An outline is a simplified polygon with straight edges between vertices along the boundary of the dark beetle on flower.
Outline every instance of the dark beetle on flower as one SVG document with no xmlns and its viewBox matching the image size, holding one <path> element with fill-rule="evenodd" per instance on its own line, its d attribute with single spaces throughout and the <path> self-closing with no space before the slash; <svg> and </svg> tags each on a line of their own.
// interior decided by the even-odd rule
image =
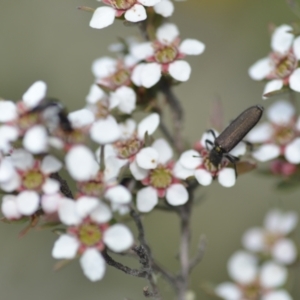
<svg viewBox="0 0 300 300">
<path fill-rule="evenodd" d="M 244 111 L 234 120 L 230 124 L 217 138 L 213 130 L 208 130 L 215 138 L 214 143 L 207 139 L 205 142 L 208 150 L 208 145 L 214 146 L 209 153 L 209 161 L 218 169 L 224 157 L 228 159 L 232 163 L 234 164 L 240 159 L 228 153 L 246 136 L 246 135 L 259 121 L 263 113 L 264 108 L 260 105 L 256 105 L 249 108 Z"/>
</svg>

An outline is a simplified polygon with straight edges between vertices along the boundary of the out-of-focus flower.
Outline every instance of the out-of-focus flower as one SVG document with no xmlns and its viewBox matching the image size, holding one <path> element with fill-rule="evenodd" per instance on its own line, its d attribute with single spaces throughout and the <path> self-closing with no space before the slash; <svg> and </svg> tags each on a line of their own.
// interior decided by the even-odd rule
<svg viewBox="0 0 300 300">
<path fill-rule="evenodd" d="M 297 250 L 293 241 L 287 237 L 293 230 L 296 226 L 298 221 L 298 216 L 296 212 L 282 212 L 279 210 L 275 209 L 268 212 L 264 221 L 264 228 L 257 227 L 247 230 L 242 239 L 242 242 L 245 248 L 251 251 L 265 255 L 270 256 L 275 260 L 283 264 L 290 264 L 296 261 L 297 255 Z"/>
<path fill-rule="evenodd" d="M 145 6 L 147 7 L 151 7 L 155 5 L 162 0 L 126 0 L 122 1 L 110 0 L 102 0 L 103 3 L 108 5 L 107 7 L 103 6 L 96 9 L 94 13 L 90 22 L 90 26 L 93 28 L 100 29 L 104 28 L 110 25 L 115 21 L 115 17 L 120 17 L 124 15 L 125 19 L 130 22 L 138 22 L 146 19 L 147 17 Z"/>
<path fill-rule="evenodd" d="M 171 159 L 173 155 L 173 150 L 164 139 L 158 139 L 149 147 L 144 148 L 137 154 L 135 167 L 131 168 L 132 174 L 137 180 L 141 180 L 143 184 L 148 185 L 148 186 L 138 191 L 137 196 L 137 207 L 140 212 L 150 212 L 157 204 L 159 198 L 166 198 L 166 201 L 171 205 L 175 206 L 182 205 L 188 201 L 188 193 L 186 189 L 179 179 L 174 176 L 173 171 L 173 163 Z"/>
<path fill-rule="evenodd" d="M 250 77 L 255 80 L 261 80 L 265 79 L 270 81 L 266 85 L 263 94 L 282 89 L 283 86 L 288 86 L 295 91 L 300 92 L 300 69 L 298 65 L 300 58 L 300 37 L 296 37 L 289 31 L 292 31 L 292 27 L 288 25 L 282 25 L 274 30 L 271 40 L 271 45 L 272 51 L 268 57 L 259 60 L 254 65 L 250 67 L 249 72 Z"/>
<path fill-rule="evenodd" d="M 52 256 L 57 259 L 74 259 L 78 254 L 80 257 L 80 264 L 86 277 L 92 281 L 101 280 L 105 274 L 106 264 L 101 252 L 107 247 L 114 252 L 121 252 L 127 250 L 133 243 L 133 238 L 132 234 L 128 228 L 121 224 L 115 224 L 111 226 L 107 223 L 111 220 L 112 215 L 108 206 L 97 198 L 91 197 L 81 197 L 75 201 L 66 198 L 62 200 L 58 212 L 60 219 L 65 225 L 69 226 L 67 230 L 66 234 L 61 235 L 55 243 L 52 252 Z"/>
<path fill-rule="evenodd" d="M 11 156 L 11 163 L 14 168 L 14 172 L 8 181 L 1 183 L 1 189 L 7 192 L 18 191 L 20 193 L 16 195 L 7 195 L 3 197 L 2 210 L 5 217 L 14 219 L 23 216 L 21 215 L 29 216 L 35 213 L 40 207 L 42 195 L 57 195 L 59 198 L 59 183 L 55 180 L 49 177 L 51 173 L 56 172 L 62 168 L 62 163 L 54 157 L 50 155 L 45 156 L 42 160 L 37 160 L 28 152 L 22 149 L 16 149 Z"/>
<path fill-rule="evenodd" d="M 282 154 L 288 162 L 294 164 L 300 163 L 300 140 L 299 136 L 300 132 L 300 118 L 296 118 L 296 112 L 294 106 L 287 101 L 281 100 L 271 105 L 266 112 L 269 122 L 262 123 L 256 126 L 246 137 L 247 140 L 252 143 L 261 143 L 262 145 L 257 148 L 252 154 L 254 158 L 260 161 L 267 161 L 276 158 Z"/>
<path fill-rule="evenodd" d="M 131 85 L 131 76 L 132 70 L 138 61 L 138 59 L 131 55 L 127 55 L 121 59 L 114 59 L 110 57 L 103 57 L 98 59 L 93 62 L 92 67 L 92 71 L 95 77 L 96 82 L 99 86 L 107 88 L 113 91 L 123 86 L 127 86 Z"/>
<path fill-rule="evenodd" d="M 286 268 L 272 261 L 265 262 L 262 266 L 258 267 L 258 262 L 256 257 L 244 251 L 238 251 L 232 255 L 228 262 L 228 272 L 234 282 L 225 282 L 218 285 L 215 290 L 216 294 L 220 297 L 226 300 L 259 300 L 292 300 L 291 296 L 283 289 L 278 289 L 286 282 L 287 276 L 287 272 Z"/>
<path fill-rule="evenodd" d="M 205 45 L 200 41 L 193 39 L 186 39 L 180 43 L 178 27 L 175 24 L 167 23 L 157 29 L 156 36 L 157 40 L 140 44 L 132 47 L 132 54 L 139 59 L 147 61 L 149 63 L 139 63 L 134 69 L 131 78 L 135 85 L 149 88 L 155 85 L 160 79 L 162 74 L 168 74 L 177 81 L 186 81 L 189 79 L 191 71 L 191 66 L 185 61 L 181 59 L 188 55 L 199 55 L 205 50 Z"/>
<path fill-rule="evenodd" d="M 22 100 L 16 103 L 9 101 L 0 101 L 0 122 L 5 124 L 0 129 L 0 149 L 5 152 L 8 152 L 11 148 L 10 143 L 14 141 L 19 137 L 23 137 L 23 144 L 24 148 L 34 154 L 38 154 L 47 151 L 48 147 L 48 136 L 47 131 L 44 125 L 42 113 L 32 110 L 37 107 L 40 102 L 45 98 L 47 87 L 45 82 L 41 81 L 37 81 L 29 87 L 29 89 L 22 95 Z"/>
<path fill-rule="evenodd" d="M 226 167 L 229 161 L 225 157 L 222 161 L 220 166 L 216 167 L 210 162 L 209 157 L 209 149 L 207 149 L 206 140 L 214 142 L 214 136 L 210 133 L 204 133 L 201 139 L 196 146 L 197 151 L 195 150 L 190 150 L 186 151 L 181 154 L 180 158 L 175 167 L 175 172 L 176 176 L 180 178 L 185 179 L 194 175 L 196 179 L 201 185 L 206 186 L 211 184 L 213 179 L 217 178 L 220 184 L 225 187 L 232 187 L 236 181 L 236 177 L 234 169 Z M 230 151 L 230 154 L 237 157 L 246 153 L 246 145 L 241 141 L 235 148 Z M 216 136 L 218 136 L 218 132 L 214 131 Z"/>
</svg>

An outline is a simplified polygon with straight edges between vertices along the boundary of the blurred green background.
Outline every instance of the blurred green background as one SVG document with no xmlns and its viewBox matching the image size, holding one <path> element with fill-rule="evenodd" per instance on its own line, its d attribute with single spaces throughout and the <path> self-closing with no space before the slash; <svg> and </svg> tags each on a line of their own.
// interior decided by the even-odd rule
<svg viewBox="0 0 300 300">
<path fill-rule="evenodd" d="M 181 100 L 186 111 L 185 134 L 193 144 L 209 126 L 208 116 L 216 96 L 222 100 L 225 114 L 224 120 L 229 121 L 247 107 L 259 103 L 268 106 L 273 100 L 262 102 L 261 97 L 263 83 L 253 82 L 247 75 L 248 67 L 268 53 L 270 43 L 268 28 L 270 21 L 278 25 L 296 20 L 296 16 L 288 8 L 284 0 L 190 0 L 175 3 L 176 8 L 172 20 L 179 26 L 182 38 L 197 38 L 207 45 L 203 55 L 188 59 L 192 66 L 192 75 L 190 80 L 176 88 L 176 92 Z M 98 3 L 92 0 L 0 0 L 0 94 L 3 98 L 17 100 L 34 81 L 41 79 L 49 83 L 48 95 L 59 98 L 71 109 L 81 108 L 93 78 L 90 69 L 91 62 L 100 56 L 109 55 L 107 46 L 115 41 L 116 36 L 128 36 L 138 33 L 136 28 L 123 26 L 121 22 L 115 22 L 114 26 L 101 30 L 90 29 L 88 25 L 91 15 L 75 8 L 80 5 L 97 7 Z M 23 238 L 17 238 L 22 226 L 1 224 L 0 229 L 1 240 L 0 253 L 0 300 L 38 299 L 51 300 L 55 299 L 90 300 L 99 299 L 104 300 L 143 299 L 141 288 L 147 284 L 142 280 L 130 277 L 109 267 L 105 279 L 98 283 L 91 283 L 83 275 L 77 261 L 56 273 L 52 270 L 55 260 L 51 258 L 51 249 L 56 236 L 46 231 L 33 231 Z M 227 280 L 226 262 L 230 255 L 241 246 L 240 240 L 243 232 L 249 227 L 261 224 L 265 213 L 271 207 L 278 205 L 282 208 L 300 210 L 299 189 L 288 193 L 274 191 L 274 180 L 262 177 L 253 172 L 239 178 L 235 187 L 230 189 L 223 188 L 216 183 L 209 187 L 199 189 L 199 196 L 205 194 L 205 200 L 194 209 L 192 224 L 192 249 L 196 249 L 200 234 L 206 234 L 208 242 L 203 262 L 194 270 L 191 281 L 191 289 L 195 291 L 198 299 L 211 299 L 201 289 L 201 284 L 207 280 L 217 283 Z M 146 232 L 156 257 L 173 271 L 178 265 L 175 257 L 178 245 L 178 221 L 174 215 L 155 212 L 145 218 Z M 164 299 L 173 299 L 174 295 L 166 285 L 162 284 Z M 300 286 L 296 282 L 292 292 L 295 300 L 300 298 Z M 299 229 L 295 236 L 299 236 Z"/>
</svg>

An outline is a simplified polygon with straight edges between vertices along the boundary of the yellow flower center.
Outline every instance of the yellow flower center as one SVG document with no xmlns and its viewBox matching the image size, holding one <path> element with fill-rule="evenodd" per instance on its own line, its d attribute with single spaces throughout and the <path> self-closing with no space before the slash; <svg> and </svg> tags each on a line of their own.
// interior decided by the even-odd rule
<svg viewBox="0 0 300 300">
<path fill-rule="evenodd" d="M 84 224 L 81 226 L 80 227 L 78 232 L 78 236 L 82 244 L 83 244 L 89 247 L 93 246 L 100 242 L 102 238 L 102 233 L 98 225 L 91 223 L 87 223 L 89 224 Z"/>
<path fill-rule="evenodd" d="M 23 184 L 24 188 L 31 190 L 39 190 L 44 182 L 44 177 L 42 173 L 38 170 L 30 170 L 23 175 Z"/>
<path fill-rule="evenodd" d="M 115 143 L 115 146 L 118 152 L 118 156 L 121 158 L 125 159 L 129 158 L 138 152 L 141 148 L 143 144 L 143 142 L 138 139 L 139 138 L 134 137 L 127 140 Z"/>
<path fill-rule="evenodd" d="M 128 9 L 133 6 L 136 2 L 136 0 L 111 0 L 110 3 L 115 9 L 124 10 Z"/>
<path fill-rule="evenodd" d="M 150 184 L 155 188 L 167 188 L 172 182 L 172 173 L 170 169 L 162 165 L 160 165 L 155 169 L 153 169 L 150 173 Z"/>
<path fill-rule="evenodd" d="M 158 49 L 155 53 L 155 58 L 158 63 L 165 64 L 169 63 L 175 60 L 177 56 L 178 52 L 176 48 L 177 47 L 169 46 L 165 46 L 165 47 Z"/>
</svg>

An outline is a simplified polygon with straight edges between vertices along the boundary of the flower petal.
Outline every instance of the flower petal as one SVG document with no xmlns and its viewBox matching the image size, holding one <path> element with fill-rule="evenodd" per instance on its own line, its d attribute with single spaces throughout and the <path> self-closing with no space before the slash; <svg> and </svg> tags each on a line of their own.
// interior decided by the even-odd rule
<svg viewBox="0 0 300 300">
<path fill-rule="evenodd" d="M 7 122 L 12 121 L 16 119 L 18 115 L 17 112 L 17 108 L 14 102 L 10 101 L 8 101 L 0 100 L 0 122 Z"/>
<path fill-rule="evenodd" d="M 264 79 L 270 74 L 273 69 L 273 67 L 271 61 L 269 57 L 264 58 L 259 60 L 249 68 L 248 73 L 251 78 L 251 79 L 259 81 Z"/>
<path fill-rule="evenodd" d="M 271 46 L 274 51 L 282 53 L 286 53 L 291 48 L 294 37 L 289 31 L 292 31 L 292 27 L 288 25 L 284 24 L 275 29 L 272 35 L 271 42 Z"/>
<path fill-rule="evenodd" d="M 248 253 L 244 251 L 236 251 L 230 258 L 227 265 L 228 269 L 228 271 L 233 280 L 241 284 L 246 284 L 250 283 L 254 281 L 257 275 L 257 259 L 255 256 Z"/>
<path fill-rule="evenodd" d="M 31 85 L 27 91 L 23 94 L 22 98 L 24 102 L 28 108 L 32 108 L 36 106 L 46 95 L 47 87 L 46 83 L 42 81 L 37 81 Z"/>
<path fill-rule="evenodd" d="M 298 164 L 300 161 L 300 138 L 296 138 L 296 139 L 291 142 L 291 143 L 286 146 L 284 153 L 285 157 L 290 163 L 294 164 Z"/>
<path fill-rule="evenodd" d="M 143 119 L 139 124 L 138 127 L 138 138 L 142 140 L 144 140 L 144 138 L 146 133 L 146 131 L 148 135 L 152 135 L 156 130 L 159 124 L 160 120 L 160 116 L 156 113 L 153 113 Z"/>
<path fill-rule="evenodd" d="M 87 126 L 93 123 L 95 119 L 95 117 L 92 111 L 88 109 L 84 108 L 70 113 L 68 114 L 68 118 L 70 121 L 72 125 L 72 127 L 77 128 L 81 128 L 85 126 Z"/>
<path fill-rule="evenodd" d="M 160 80 L 161 76 L 161 67 L 158 63 L 154 62 L 153 63 L 149 63 L 145 64 L 141 70 L 141 75 L 140 73 L 141 79 L 141 85 L 146 88 L 150 88 L 153 86 Z"/>
<path fill-rule="evenodd" d="M 106 245 L 113 251 L 118 253 L 127 250 L 133 244 L 134 240 L 133 236 L 131 232 L 125 225 L 119 224 L 115 224 L 111 226 L 106 230 L 105 231 L 103 235 L 103 240 Z"/>
<path fill-rule="evenodd" d="M 130 165 L 129 167 L 131 172 L 133 176 L 136 180 L 141 180 L 145 179 L 148 175 L 149 171 L 138 166 L 138 165 L 135 159 Z"/>
<path fill-rule="evenodd" d="M 114 59 L 110 57 L 105 56 L 95 60 L 92 64 L 92 72 L 97 79 L 100 79 L 104 77 L 107 77 L 113 74 L 116 70 L 117 61 Z M 103 92 L 103 96 L 105 95 L 103 91 L 101 90 Z"/>
<path fill-rule="evenodd" d="M 174 167 L 173 170 L 173 174 L 176 178 L 185 180 L 186 179 L 189 177 L 194 176 L 194 170 L 192 169 L 188 169 L 183 166 L 180 162 L 176 162 Z"/>
<path fill-rule="evenodd" d="M 198 152 L 195 150 L 188 150 L 184 152 L 180 155 L 179 161 L 182 165 L 184 167 L 188 169 L 195 169 L 202 163 L 202 159 L 200 156 L 199 152 Z"/>
<path fill-rule="evenodd" d="M 272 137 L 273 133 L 273 129 L 271 124 L 266 122 L 264 123 L 259 124 L 254 128 L 246 135 L 245 139 L 251 143 L 262 143 L 267 141 Z"/>
<path fill-rule="evenodd" d="M 66 167 L 73 179 L 80 181 L 85 181 L 89 180 L 96 175 L 99 167 L 91 150 L 85 146 L 79 145 L 71 148 L 69 152 L 65 156 Z"/>
<path fill-rule="evenodd" d="M 88 95 L 86 97 L 86 101 L 91 104 L 95 104 L 96 103 L 105 97 L 105 93 L 104 92 L 98 85 L 94 84 L 90 87 L 90 89 Z M 97 69 L 96 70 L 97 72 Z"/>
<path fill-rule="evenodd" d="M 114 101 L 112 98 L 117 98 L 118 104 L 119 102 L 118 107 L 120 111 L 129 114 L 131 114 L 134 109 L 135 109 L 136 105 L 136 94 L 133 89 L 126 86 L 122 86 L 115 91 L 116 92 L 111 93 L 111 95 L 110 99 Z"/>
<path fill-rule="evenodd" d="M 293 300 L 293 298 L 289 295 L 287 291 L 283 290 L 274 290 L 276 291 L 271 291 L 266 294 L 262 296 L 261 300 Z"/>
<path fill-rule="evenodd" d="M 153 56 L 154 52 L 154 50 L 153 46 L 151 42 L 147 42 L 138 44 L 132 46 L 131 51 L 132 55 L 138 59 L 140 60 L 144 60 L 148 57 L 149 57 Z M 141 70 L 138 70 L 138 72 L 137 71 L 136 69 L 145 66 L 145 64 L 140 64 L 135 67 L 133 72 L 135 72 L 140 73 Z M 136 73 L 135 75 L 131 75 L 134 77 L 138 76 L 137 75 Z"/>
<path fill-rule="evenodd" d="M 139 0 L 138 2 L 145 6 L 153 6 L 160 2 L 162 0 Z"/>
<path fill-rule="evenodd" d="M 218 175 L 218 180 L 221 185 L 225 187 L 231 187 L 235 185 L 236 179 L 235 170 L 231 168 L 225 168 L 221 170 Z"/>
<path fill-rule="evenodd" d="M 98 205 L 100 200 L 94 197 L 85 196 L 81 196 L 76 200 L 75 205 L 76 213 L 83 219 L 89 215 Z"/>
<path fill-rule="evenodd" d="M 236 285 L 232 283 L 228 282 L 224 282 L 224 283 L 218 285 L 215 289 L 215 293 L 220 297 L 223 299 L 228 300 L 239 300 L 243 297 L 241 289 Z"/>
<path fill-rule="evenodd" d="M 75 201 L 67 198 L 62 198 L 59 204 L 58 214 L 61 221 L 66 225 L 76 225 L 80 224 L 82 220 L 77 211 Z"/>
<path fill-rule="evenodd" d="M 161 139 L 157 139 L 152 145 L 153 148 L 156 149 L 159 154 L 158 162 L 162 164 L 165 164 L 172 158 L 173 154 L 173 150 L 170 146 L 168 142 L 163 138 L 159 138 Z"/>
<path fill-rule="evenodd" d="M 60 186 L 59 182 L 56 180 L 51 178 L 47 178 L 45 181 L 45 182 L 42 187 L 43 192 L 46 194 L 55 194 L 59 192 Z"/>
<path fill-rule="evenodd" d="M 23 145 L 25 149 L 34 154 L 38 154 L 44 152 L 46 152 L 48 148 L 48 137 L 47 132 L 44 126 L 40 125 L 35 125 L 27 131 L 24 137 L 23 141 Z"/>
<path fill-rule="evenodd" d="M 121 135 L 120 129 L 118 125 L 118 124 L 113 116 L 109 115 L 106 119 L 100 119 L 94 123 L 93 124 L 90 130 L 90 135 L 92 139 L 96 142 L 100 144 L 105 144 L 112 143 L 119 139 Z"/>
<path fill-rule="evenodd" d="M 187 55 L 199 55 L 203 53 L 205 49 L 205 44 L 195 39 L 186 39 L 180 44 L 179 48 L 180 52 Z"/>
<path fill-rule="evenodd" d="M 289 264 L 294 263 L 297 257 L 297 250 L 295 245 L 293 241 L 289 239 L 285 238 L 282 239 L 280 239 L 277 243 L 276 242 L 272 249 L 272 254 L 275 260 L 283 264 Z"/>
<path fill-rule="evenodd" d="M 101 29 L 106 27 L 110 25 L 114 22 L 115 16 L 115 11 L 114 9 L 110 7 L 103 6 L 98 8 L 94 11 L 91 21 L 90 19 L 90 21 L 89 26 L 96 29 Z"/>
<path fill-rule="evenodd" d="M 84 274 L 87 278 L 93 282 L 97 281 L 102 279 L 105 273 L 106 267 L 106 263 L 104 259 L 97 249 L 93 248 L 88 248 L 83 254 L 80 258 L 80 264 Z"/>
<path fill-rule="evenodd" d="M 62 163 L 55 157 L 51 155 L 48 155 L 43 158 L 41 166 L 41 171 L 45 174 L 49 174 L 57 172 L 62 168 Z"/>
<path fill-rule="evenodd" d="M 162 43 L 164 43 L 168 44 L 173 42 L 179 35 L 179 31 L 176 25 L 171 23 L 165 23 L 157 29 L 156 34 L 157 39 Z"/>
<path fill-rule="evenodd" d="M 110 209 L 106 204 L 101 201 L 99 201 L 97 206 L 90 214 L 91 219 L 99 224 L 108 222 L 110 221 L 112 217 L 112 213 Z"/>
<path fill-rule="evenodd" d="M 300 61 L 300 38 L 298 35 L 297 39 L 296 37 L 293 43 L 293 51 L 298 61 L 299 59 Z"/>
<path fill-rule="evenodd" d="M 16 199 L 16 204 L 17 202 L 18 209 L 22 214 L 27 216 L 31 215 L 36 212 L 39 206 L 39 196 L 37 192 L 33 191 L 27 191 L 27 190 L 19 193 Z"/>
<path fill-rule="evenodd" d="M 282 89 L 283 85 L 283 80 L 279 79 L 275 79 L 270 81 L 266 84 L 264 89 L 263 94 L 264 95 L 268 93 L 278 91 Z M 263 97 L 261 98 L 266 99 L 268 98 L 263 96 Z"/>
<path fill-rule="evenodd" d="M 139 4 L 136 4 L 131 7 L 131 8 L 126 11 L 124 16 L 127 21 L 134 22 L 138 22 L 146 19 L 147 17 L 146 11 L 144 7 L 143 6 Z"/>
<path fill-rule="evenodd" d="M 161 15 L 166 18 L 170 17 L 173 14 L 174 10 L 174 5 L 171 1 L 167 0 L 162 0 L 162 1 L 158 3 L 154 6 L 154 10 L 157 14 Z"/>
<path fill-rule="evenodd" d="M 136 161 L 138 166 L 145 169 L 153 169 L 157 167 L 159 160 L 159 154 L 156 149 L 155 149 L 151 147 L 148 147 L 141 149 L 137 155 L 136 156 Z"/>
<path fill-rule="evenodd" d="M 294 107 L 290 102 L 283 100 L 276 102 L 269 107 L 267 111 L 267 118 L 273 123 L 279 125 L 284 125 L 290 123 L 296 112 Z"/>
<path fill-rule="evenodd" d="M 190 77 L 191 72 L 191 68 L 189 64 L 186 61 L 178 60 L 173 62 L 169 65 L 169 69 L 168 70 L 170 75 L 175 79 L 179 81 L 183 82 L 187 81 Z"/>
<path fill-rule="evenodd" d="M 55 241 L 54 246 L 52 250 L 52 256 L 57 259 L 74 259 L 80 246 L 78 241 L 76 238 L 66 234 L 63 234 Z"/>
<path fill-rule="evenodd" d="M 166 191 L 166 199 L 169 204 L 175 206 L 177 206 L 185 204 L 188 200 L 189 196 L 187 191 L 185 187 L 181 184 L 177 184 L 172 184 Z"/>
<path fill-rule="evenodd" d="M 14 195 L 4 195 L 2 199 L 1 208 L 3 215 L 8 219 L 17 219 L 21 217 L 22 215 L 19 210 L 16 201 L 16 196 Z"/>
<path fill-rule="evenodd" d="M 194 174 L 196 179 L 201 185 L 206 186 L 210 185 L 212 182 L 212 178 L 213 180 L 211 173 L 204 169 L 197 169 Z"/>
<path fill-rule="evenodd" d="M 252 155 L 256 160 L 263 162 L 274 159 L 280 155 L 280 147 L 274 144 L 266 144 L 264 145 L 263 145 L 253 152 Z"/>
<path fill-rule="evenodd" d="M 132 195 L 131 194 L 127 188 L 121 185 L 119 185 L 109 188 L 105 194 L 105 198 L 106 198 L 112 202 L 114 202 L 120 204 L 126 204 L 130 203 L 132 199 Z"/>
<path fill-rule="evenodd" d="M 284 267 L 279 265 L 274 262 L 270 261 L 263 264 L 261 268 L 260 275 L 260 282 L 263 287 L 267 289 L 275 288 L 281 286 L 286 282 L 287 278 L 287 269 Z"/>
<path fill-rule="evenodd" d="M 253 252 L 259 252 L 264 250 L 265 238 L 263 230 L 260 228 L 251 228 L 245 232 L 242 238 L 242 243 L 245 248 Z"/>
<path fill-rule="evenodd" d="M 247 149 L 246 144 L 246 143 L 242 141 L 243 142 L 238 143 L 229 153 L 234 156 L 236 157 L 241 156 L 245 154 Z"/>
<path fill-rule="evenodd" d="M 291 75 L 289 79 L 289 84 L 291 89 L 297 92 L 300 92 L 300 68 L 297 68 Z"/>
<path fill-rule="evenodd" d="M 158 198 L 156 190 L 152 187 L 151 186 L 143 188 L 137 192 L 137 196 L 136 200 L 137 208 L 140 212 L 144 212 L 145 213 L 149 212 L 156 206 L 158 202 Z"/>
</svg>

